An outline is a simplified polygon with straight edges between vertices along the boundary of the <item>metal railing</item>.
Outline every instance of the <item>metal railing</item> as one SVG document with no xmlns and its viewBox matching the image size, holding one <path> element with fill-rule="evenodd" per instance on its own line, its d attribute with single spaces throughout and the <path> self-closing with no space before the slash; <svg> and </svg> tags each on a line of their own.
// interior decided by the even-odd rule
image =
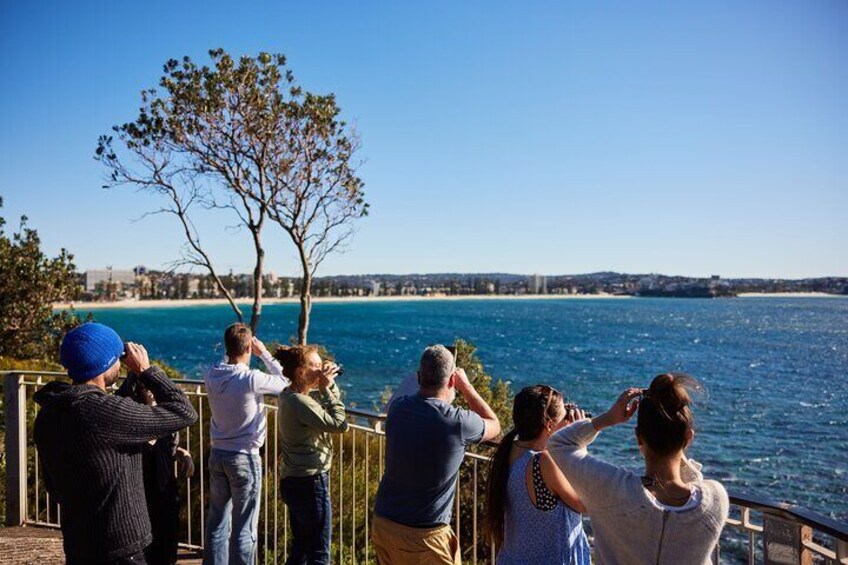
<svg viewBox="0 0 848 565">
<path fill-rule="evenodd" d="M 731 514 L 713 558 L 714 563 L 812 563 L 848 565 L 848 525 L 800 507 L 750 495 L 731 493 Z M 374 498 L 383 469 L 385 442 L 383 426 L 386 415 L 348 407 L 349 432 L 333 436 L 335 458 L 330 474 L 333 521 L 333 562 L 341 564 L 376 562 L 369 534 Z M 64 377 L 59 373 L 19 371 L 3 373 L 5 407 L 6 525 L 29 525 L 58 528 L 61 522 L 61 510 L 45 489 L 32 437 L 32 426 L 37 410 L 31 394 L 51 380 Z M 198 422 L 181 433 L 180 445 L 191 452 L 195 460 L 195 477 L 180 479 L 181 515 L 181 547 L 200 551 L 203 545 L 208 488 L 206 463 L 210 412 L 203 382 L 188 380 L 177 380 L 199 413 Z M 459 538 L 463 560 L 474 564 L 492 562 L 492 547 L 486 542 L 481 522 L 483 511 L 482 504 L 490 454 L 494 443 L 467 453 L 461 468 L 455 506 L 453 526 Z M 267 397 L 268 438 L 263 452 L 264 480 L 260 517 L 258 562 L 275 563 L 286 559 L 289 543 L 288 512 L 280 497 L 278 435 L 276 397 Z"/>
</svg>

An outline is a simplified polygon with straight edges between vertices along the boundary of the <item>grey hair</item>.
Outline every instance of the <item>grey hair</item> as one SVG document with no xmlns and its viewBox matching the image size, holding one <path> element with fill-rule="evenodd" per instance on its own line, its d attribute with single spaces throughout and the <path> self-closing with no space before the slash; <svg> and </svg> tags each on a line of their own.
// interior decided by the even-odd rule
<svg viewBox="0 0 848 565">
<path fill-rule="evenodd" d="M 452 354 L 444 345 L 433 345 L 426 348 L 423 353 L 420 362 L 418 375 L 419 385 L 423 387 L 434 388 L 441 388 L 445 386 L 454 370 L 455 362 Z"/>
</svg>

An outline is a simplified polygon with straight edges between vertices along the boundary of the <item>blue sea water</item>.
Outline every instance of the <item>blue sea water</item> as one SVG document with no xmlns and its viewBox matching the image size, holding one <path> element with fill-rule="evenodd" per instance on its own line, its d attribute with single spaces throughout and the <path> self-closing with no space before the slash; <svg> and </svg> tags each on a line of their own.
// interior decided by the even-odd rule
<svg viewBox="0 0 848 565">
<path fill-rule="evenodd" d="M 325 345 L 347 369 L 340 381 L 349 402 L 372 408 L 384 390 L 415 370 L 419 354 L 426 345 L 463 338 L 476 344 L 482 361 L 493 376 L 511 382 L 513 389 L 541 382 L 557 387 L 574 401 L 598 414 L 627 386 L 646 386 L 658 372 L 684 371 L 702 380 L 709 394 L 696 404 L 697 435 L 689 455 L 703 463 L 706 475 L 722 480 L 729 489 L 758 493 L 799 504 L 848 522 L 848 298 L 744 298 L 721 300 L 675 299 L 494 300 L 330 303 L 314 305 L 310 341 Z M 115 327 L 124 339 L 144 343 L 151 354 L 200 379 L 204 368 L 221 358 L 221 333 L 233 317 L 227 306 L 96 310 L 95 319 Z M 602 433 L 592 449 L 620 465 L 640 466 L 631 423 Z M 266 305 L 259 333 L 262 340 L 287 342 L 296 332 L 297 305 Z"/>
</svg>

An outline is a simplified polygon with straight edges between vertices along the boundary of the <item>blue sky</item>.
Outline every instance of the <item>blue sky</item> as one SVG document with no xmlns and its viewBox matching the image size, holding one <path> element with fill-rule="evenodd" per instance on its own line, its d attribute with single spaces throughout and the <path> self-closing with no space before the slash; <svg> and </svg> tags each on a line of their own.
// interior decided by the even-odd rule
<svg viewBox="0 0 848 565">
<path fill-rule="evenodd" d="M 136 116 L 141 89 L 156 85 L 164 61 L 186 55 L 205 62 L 207 49 L 221 46 L 235 55 L 284 52 L 300 84 L 308 90 L 335 93 L 345 116 L 362 134 L 363 177 L 371 210 L 346 253 L 328 259 L 319 274 L 393 272 L 537 272 L 559 274 L 608 270 L 698 275 L 799 277 L 848 274 L 848 3 L 843 1 L 659 2 L 144 2 L 2 2 L 0 9 L 0 189 L 7 220 L 26 213 L 50 253 L 67 246 L 80 268 L 162 266 L 179 255 L 181 233 L 171 217 L 136 219 L 159 204 L 153 197 L 129 189 L 101 190 L 103 169 L 92 157 L 98 135 Z M 219 268 L 247 272 L 251 266 L 249 239 L 218 216 L 197 219 Z M 268 234 L 268 266 L 279 274 L 297 273 L 293 249 L 281 234 Z"/>
</svg>

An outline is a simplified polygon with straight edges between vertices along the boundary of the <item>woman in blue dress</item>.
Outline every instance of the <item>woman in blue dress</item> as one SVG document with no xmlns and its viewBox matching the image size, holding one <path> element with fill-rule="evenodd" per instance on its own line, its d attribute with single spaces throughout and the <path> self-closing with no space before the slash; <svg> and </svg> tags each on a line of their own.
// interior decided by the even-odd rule
<svg viewBox="0 0 848 565">
<path fill-rule="evenodd" d="M 548 437 L 573 420 L 582 418 L 582 413 L 572 405 L 565 406 L 561 393 L 546 385 L 536 385 L 522 389 L 514 399 L 513 412 L 514 427 L 502 440 L 491 463 L 488 487 L 488 531 L 497 554 L 497 565 L 590 565 L 590 551 L 582 523 L 583 505 L 572 487 L 547 452 Z"/>
</svg>

